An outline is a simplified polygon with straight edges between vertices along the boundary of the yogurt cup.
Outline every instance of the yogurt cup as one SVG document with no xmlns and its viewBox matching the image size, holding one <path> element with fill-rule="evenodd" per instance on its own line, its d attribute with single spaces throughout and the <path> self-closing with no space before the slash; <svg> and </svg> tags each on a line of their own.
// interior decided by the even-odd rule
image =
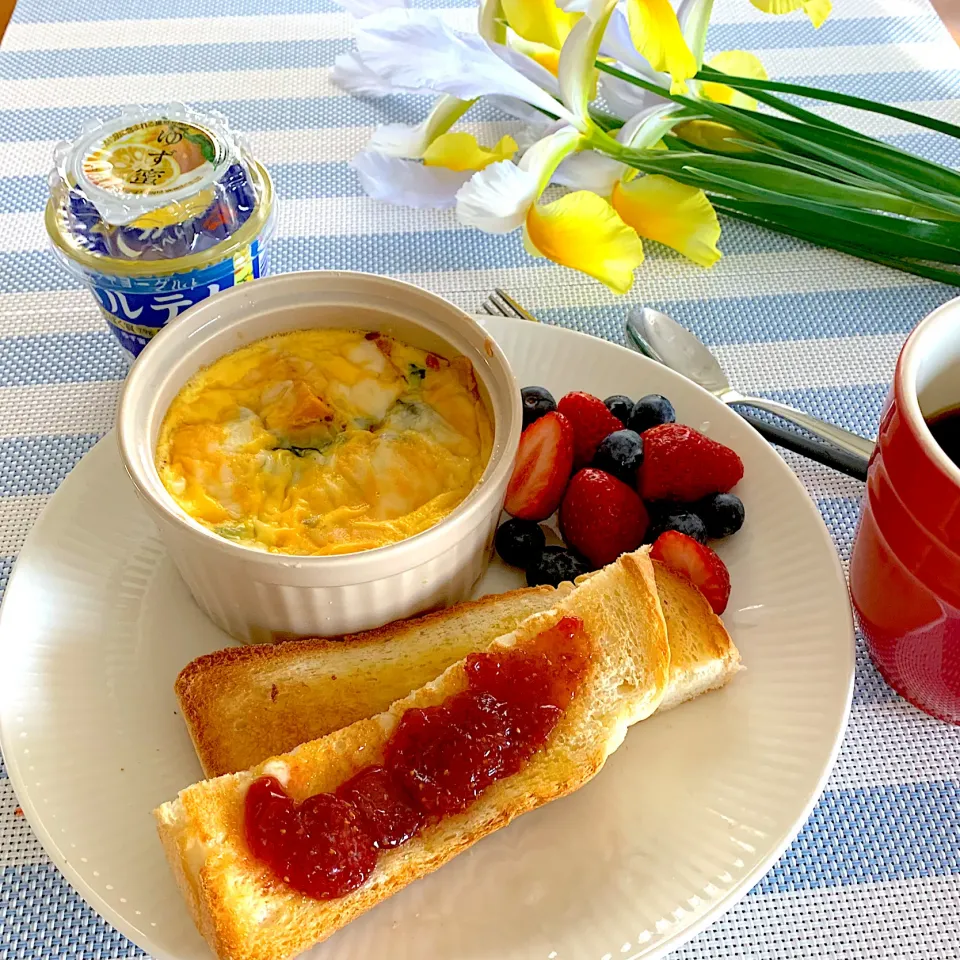
<svg viewBox="0 0 960 960">
<path fill-rule="evenodd" d="M 174 103 L 159 111 L 133 107 L 107 123 L 89 123 L 75 141 L 57 146 L 45 222 L 55 255 L 68 271 L 90 289 L 110 329 L 131 358 L 136 357 L 157 332 L 197 302 L 230 287 L 259 277 L 267 271 L 266 248 L 274 227 L 274 196 L 269 174 L 251 156 L 221 118 L 196 112 Z"/>
</svg>

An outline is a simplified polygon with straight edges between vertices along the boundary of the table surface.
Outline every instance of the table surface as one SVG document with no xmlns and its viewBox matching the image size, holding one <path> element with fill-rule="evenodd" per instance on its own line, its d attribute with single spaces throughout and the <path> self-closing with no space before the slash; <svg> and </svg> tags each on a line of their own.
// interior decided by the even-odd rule
<svg viewBox="0 0 960 960">
<path fill-rule="evenodd" d="M 910 328 L 955 291 L 731 222 L 724 223 L 724 259 L 708 272 L 651 243 L 633 292 L 619 300 L 596 283 L 525 255 L 518 236 L 491 236 L 461 228 L 450 211 L 413 211 L 380 205 L 364 197 L 348 165 L 377 122 L 419 120 L 428 106 L 423 98 L 400 96 L 366 102 L 343 95 L 327 78 L 333 58 L 351 47 L 351 20 L 330 0 L 103 0 L 89 4 L 20 0 L 0 52 L 0 589 L 34 519 L 70 468 L 111 425 L 125 363 L 88 294 L 58 268 L 45 248 L 41 212 L 53 145 L 90 117 L 108 116 L 125 103 L 181 100 L 224 111 L 273 173 L 282 205 L 270 255 L 274 272 L 337 267 L 402 276 L 474 310 L 493 286 L 503 286 L 542 319 L 621 342 L 625 308 L 643 301 L 689 325 L 714 348 L 734 382 L 872 436 L 899 346 Z M 934 721 L 898 699 L 881 680 L 860 648 L 850 729 L 825 793 L 798 839 L 742 903 L 672 957 L 687 960 L 818 958 L 943 958 L 960 948 L 960 730 Z M 957 122 L 960 118 L 960 52 L 925 0 L 834 0 L 834 16 L 816 33 L 802 14 L 778 18 L 761 15 L 747 0 L 718 0 L 708 47 L 756 50 L 772 75 L 898 103 Z M 0 959 L 143 956 L 81 901 L 53 867 L 25 822 L 0 762 Z M 847 563 L 862 484 L 787 454 L 814 499 Z M 946 163 L 960 164 L 960 144 L 884 119 L 869 130 Z M 480 106 L 467 126 L 491 142 L 512 124 Z M 472 0 L 423 0 L 467 26 L 473 17 Z"/>
</svg>

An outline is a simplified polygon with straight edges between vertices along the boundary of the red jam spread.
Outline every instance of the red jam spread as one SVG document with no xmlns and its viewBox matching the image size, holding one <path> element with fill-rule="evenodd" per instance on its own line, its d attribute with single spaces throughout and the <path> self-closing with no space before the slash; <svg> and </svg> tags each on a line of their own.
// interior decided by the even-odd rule
<svg viewBox="0 0 960 960">
<path fill-rule="evenodd" d="M 426 824 L 466 809 L 490 784 L 517 773 L 528 758 L 546 742 L 575 693 L 591 661 L 591 647 L 579 619 L 566 616 L 519 651 L 471 654 L 466 661 L 467 688 L 434 707 L 407 709 L 386 745 L 384 765 L 365 767 L 331 793 L 316 794 L 297 804 L 274 777 L 260 777 L 250 787 L 245 800 L 245 832 L 250 850 L 293 888 L 316 899 L 338 898 L 360 886 L 374 870 L 379 850 L 402 845 Z"/>
<path fill-rule="evenodd" d="M 247 841 L 254 854 L 263 860 L 294 889 L 318 899 L 339 897 L 360 886 L 374 869 L 378 857 L 374 842 L 360 821 L 360 815 L 353 805 L 331 794 L 323 793 L 309 797 L 300 804 L 295 804 L 275 778 L 264 777 L 254 781 L 247 794 L 245 822 Z"/>
</svg>

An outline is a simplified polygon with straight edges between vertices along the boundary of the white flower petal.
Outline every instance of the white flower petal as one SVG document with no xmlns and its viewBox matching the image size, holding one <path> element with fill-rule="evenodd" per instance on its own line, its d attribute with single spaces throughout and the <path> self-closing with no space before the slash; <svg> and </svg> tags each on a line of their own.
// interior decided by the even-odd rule
<svg viewBox="0 0 960 960">
<path fill-rule="evenodd" d="M 577 149 L 583 139 L 578 130 L 571 126 L 566 126 L 539 141 L 526 151 L 520 161 L 520 168 L 536 174 L 542 191 L 549 182 L 552 175 L 563 159 Z"/>
<path fill-rule="evenodd" d="M 529 126 L 514 134 L 514 138 L 522 154 L 526 153 L 538 142 L 549 137 L 568 126 L 564 120 L 552 121 L 545 125 L 535 126 Z"/>
<path fill-rule="evenodd" d="M 495 95 L 485 99 L 486 103 L 493 106 L 514 118 L 534 127 L 551 125 L 557 122 L 548 117 L 542 112 L 531 106 L 527 103 L 514 97 L 508 97 Z"/>
<path fill-rule="evenodd" d="M 538 180 L 535 174 L 522 169 L 511 161 L 505 160 L 493 164 L 475 173 L 456 195 L 456 208 L 458 219 L 463 223 L 489 233 L 507 233 L 521 226 L 525 220 L 527 211 L 538 195 Z"/>
<path fill-rule="evenodd" d="M 485 41 L 491 44 L 495 43 L 504 44 L 506 37 L 506 26 L 502 18 L 502 10 L 500 0 L 480 0 L 478 11 L 478 33 Z"/>
<path fill-rule="evenodd" d="M 675 124 L 682 119 L 671 114 L 680 112 L 681 108 L 671 102 L 667 102 L 647 107 L 628 120 L 618 132 L 616 138 L 623 145 L 640 149 L 649 148 L 660 141 L 665 134 L 670 132 Z"/>
<path fill-rule="evenodd" d="M 363 151 L 353 158 L 352 164 L 366 193 L 372 198 L 395 204 L 420 208 L 449 208 L 455 205 L 457 192 L 471 176 L 471 171 L 454 171 L 441 167 L 427 167 L 416 161 L 387 156 L 370 151 Z"/>
<path fill-rule="evenodd" d="M 539 141 L 526 151 L 518 165 L 508 161 L 500 161 L 476 173 L 457 195 L 457 216 L 465 224 L 492 233 L 507 233 L 522 225 L 529 209 L 544 190 L 562 160 L 576 149 L 582 141 L 581 133 L 570 125 Z"/>
<path fill-rule="evenodd" d="M 629 169 L 626 165 L 596 151 L 583 151 L 573 154 L 564 159 L 553 176 L 552 182 L 574 189 L 586 189 L 605 197 L 609 197 L 615 185 Z"/>
<path fill-rule="evenodd" d="M 713 6 L 713 0 L 682 0 L 677 10 L 677 15 L 683 37 L 696 60 L 698 67 L 703 63 L 706 38 Z"/>
<path fill-rule="evenodd" d="M 501 59 L 520 73 L 556 98 L 560 98 L 560 85 L 558 79 L 544 67 L 524 54 L 503 44 L 491 43 L 489 48 Z M 554 108 L 553 112 L 558 114 L 558 109 Z"/>
<path fill-rule="evenodd" d="M 353 94 L 379 97 L 391 93 L 395 89 L 385 85 L 376 74 L 367 67 L 355 51 L 337 56 L 331 74 L 331 79 L 339 87 Z"/>
<path fill-rule="evenodd" d="M 601 41 L 609 19 L 616 5 L 617 0 L 591 0 L 587 11 L 574 26 L 566 40 L 561 51 L 558 73 L 563 100 L 569 110 L 578 118 L 585 129 L 589 123 L 588 107 L 594 83 L 594 65 L 599 52 Z"/>
<path fill-rule="evenodd" d="M 600 94 L 609 108 L 620 117 L 626 119 L 649 107 L 671 102 L 662 97 L 615 77 L 608 75 L 602 75 L 600 85 Z"/>
<path fill-rule="evenodd" d="M 416 159 L 421 157 L 433 140 L 450 129 L 453 125 L 472 105 L 472 101 L 462 101 L 450 96 L 442 96 L 437 102 L 426 119 L 418 125 L 396 123 L 388 124 L 378 127 L 368 144 L 368 149 L 391 156 Z"/>
<path fill-rule="evenodd" d="M 460 35 L 451 30 L 436 16 L 419 11 L 388 10 L 363 20 L 356 39 L 364 63 L 386 83 L 404 88 L 430 90 L 467 100 L 496 94 L 515 97 L 556 114 L 566 113 L 553 97 L 526 76 L 505 66 L 504 61 L 477 35 Z"/>
</svg>

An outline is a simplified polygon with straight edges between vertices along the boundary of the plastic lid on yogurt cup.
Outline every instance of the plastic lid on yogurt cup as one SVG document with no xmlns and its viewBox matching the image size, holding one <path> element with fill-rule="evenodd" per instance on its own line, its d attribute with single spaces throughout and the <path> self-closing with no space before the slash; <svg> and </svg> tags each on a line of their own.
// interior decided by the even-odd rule
<svg viewBox="0 0 960 960">
<path fill-rule="evenodd" d="M 125 225 L 153 211 L 176 204 L 196 206 L 202 204 L 231 164 L 239 158 L 239 145 L 222 120 L 214 116 L 200 114 L 181 104 L 170 104 L 159 111 L 149 111 L 141 107 L 126 107 L 120 116 L 106 122 L 96 121 L 86 124 L 80 136 L 72 142 L 60 144 L 55 152 L 56 173 L 62 181 L 78 190 L 93 205 L 104 222 L 113 225 Z"/>
<path fill-rule="evenodd" d="M 175 260 L 207 251 L 237 233 L 257 213 L 265 220 L 262 170 L 223 117 L 174 103 L 159 109 L 132 105 L 112 119 L 87 121 L 77 139 L 57 145 L 49 185 L 56 230 L 55 243 L 69 254 L 133 263 Z"/>
</svg>

